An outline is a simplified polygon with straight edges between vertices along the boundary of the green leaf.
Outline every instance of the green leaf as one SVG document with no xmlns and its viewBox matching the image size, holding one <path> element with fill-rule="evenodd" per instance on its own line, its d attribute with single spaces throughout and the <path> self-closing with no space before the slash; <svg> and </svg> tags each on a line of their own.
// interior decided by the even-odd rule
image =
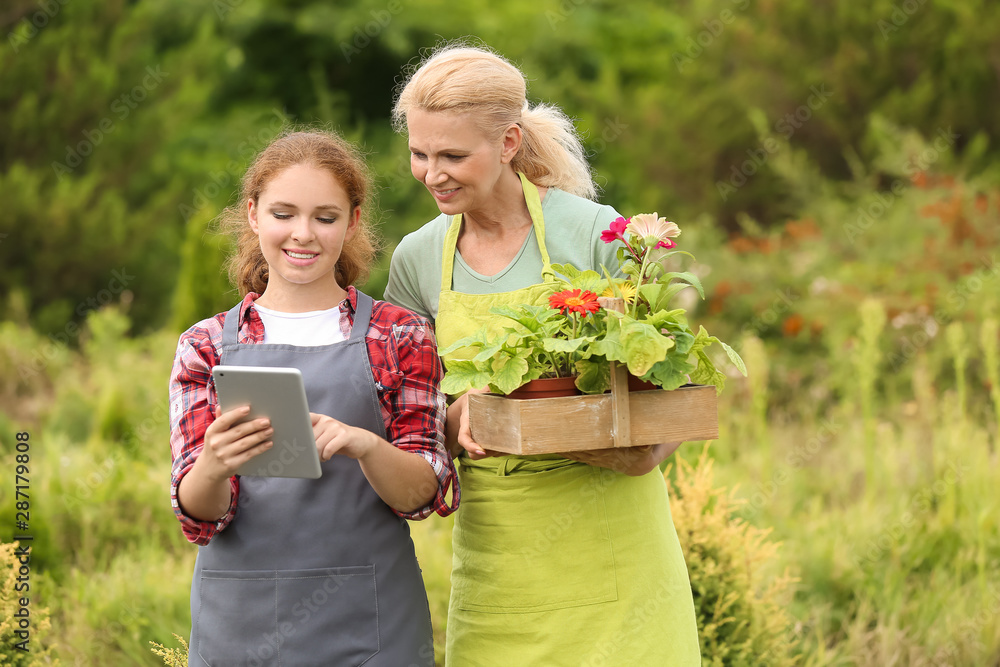
<svg viewBox="0 0 1000 667">
<path fill-rule="evenodd" d="M 705 299 L 704 289 L 700 280 L 696 275 L 690 272 L 670 272 L 663 275 L 668 279 L 678 279 L 687 282 L 697 290 L 702 299 Z"/>
<path fill-rule="evenodd" d="M 525 377 L 529 369 L 529 365 L 526 360 L 520 357 L 500 357 L 492 364 L 493 375 L 490 383 L 504 394 L 508 394 L 526 382 Z"/>
<path fill-rule="evenodd" d="M 552 267 L 556 272 L 566 276 L 570 289 L 578 289 L 587 290 L 599 294 L 603 289 L 603 279 L 596 271 L 590 270 L 581 271 L 570 264 L 553 264 Z"/>
<path fill-rule="evenodd" d="M 621 340 L 625 352 L 626 362 L 629 370 L 633 375 L 642 376 L 656 363 L 663 360 L 674 343 L 671 339 L 667 338 L 652 326 L 639 322 L 627 322 L 622 325 Z"/>
<path fill-rule="evenodd" d="M 663 284 L 655 283 L 648 283 L 640 286 L 639 291 L 640 296 L 650 304 L 653 304 L 653 309 L 658 310 L 657 304 L 660 299 L 660 295 L 665 286 Z"/>
<path fill-rule="evenodd" d="M 721 342 L 717 338 L 710 336 L 703 326 L 699 326 L 699 330 L 691 347 L 691 353 L 699 353 L 704 348 L 714 342 Z"/>
<path fill-rule="evenodd" d="M 485 334 L 485 329 L 480 329 L 476 334 L 465 337 L 455 341 L 450 345 L 438 351 L 438 354 L 443 357 L 465 347 L 480 347 L 486 343 Z"/>
<path fill-rule="evenodd" d="M 577 373 L 576 385 L 579 390 L 587 394 L 597 394 L 602 393 L 610 387 L 610 365 L 605 359 L 584 359 L 576 362 L 575 369 Z"/>
<path fill-rule="evenodd" d="M 633 282 L 636 282 L 640 272 L 641 267 L 631 263 L 623 266 L 622 268 L 622 272 L 633 280 Z"/>
<path fill-rule="evenodd" d="M 472 360 L 479 363 L 485 362 L 493 358 L 503 348 L 506 343 L 506 338 L 502 337 L 483 347 L 480 351 Z"/>
<path fill-rule="evenodd" d="M 647 266 L 646 274 L 645 275 L 647 280 L 654 281 L 658 280 L 665 270 L 659 262 L 650 262 Z"/>
<path fill-rule="evenodd" d="M 516 322 L 531 332 L 536 332 L 542 329 L 545 322 L 551 318 L 556 311 L 546 306 L 523 305 L 515 307 L 507 305 L 500 305 L 490 309 L 491 313 L 507 318 Z"/>
<path fill-rule="evenodd" d="M 551 265 L 555 272 L 564 276 L 570 281 L 581 274 L 581 271 L 571 264 L 560 264 L 556 263 Z"/>
<path fill-rule="evenodd" d="M 747 372 L 745 364 L 739 354 L 729 345 L 719 340 L 721 346 L 722 346 L 733 363 L 745 378 L 747 376 Z"/>
<path fill-rule="evenodd" d="M 543 349 L 549 352 L 554 352 L 565 353 L 577 351 L 582 345 L 590 343 L 594 341 L 594 337 L 583 337 L 572 339 L 544 339 L 542 342 Z"/>
<path fill-rule="evenodd" d="M 621 317 L 609 317 L 607 321 L 607 329 L 603 337 L 596 340 L 591 344 L 588 357 L 594 357 L 603 356 L 606 360 L 625 361 L 625 351 L 620 339 L 621 325 Z M 609 313 L 612 315 L 619 315 L 616 313 Z"/>
<path fill-rule="evenodd" d="M 694 335 L 688 331 L 672 331 L 675 343 L 675 353 L 679 355 L 688 355 L 694 340 Z"/>
<path fill-rule="evenodd" d="M 688 287 L 693 286 L 685 282 L 675 282 L 668 285 L 661 293 L 658 301 L 652 302 L 654 310 L 664 310 L 668 308 L 670 302 L 679 292 Z"/>
<path fill-rule="evenodd" d="M 696 354 L 698 360 L 698 364 L 696 369 L 690 373 L 691 381 L 700 384 L 716 386 L 717 391 L 717 395 L 721 393 L 725 384 L 725 375 L 716 369 L 714 364 L 705 352 L 699 350 Z"/>
<path fill-rule="evenodd" d="M 460 394 L 472 388 L 480 389 L 490 384 L 490 374 L 471 361 L 465 360 L 456 360 L 448 363 L 448 370 L 442 380 L 440 386 L 442 392 L 452 395 Z"/>
<path fill-rule="evenodd" d="M 666 328 L 673 330 L 677 329 L 684 330 L 688 330 L 687 321 L 684 309 L 675 309 L 673 310 L 657 310 L 650 314 L 645 321 L 651 325 L 659 329 Z"/>
<path fill-rule="evenodd" d="M 686 357 L 677 356 L 670 354 L 664 360 L 655 364 L 643 378 L 653 382 L 665 390 L 672 390 L 684 385 L 688 382 L 688 375 L 695 369 L 695 365 L 687 361 Z"/>
</svg>

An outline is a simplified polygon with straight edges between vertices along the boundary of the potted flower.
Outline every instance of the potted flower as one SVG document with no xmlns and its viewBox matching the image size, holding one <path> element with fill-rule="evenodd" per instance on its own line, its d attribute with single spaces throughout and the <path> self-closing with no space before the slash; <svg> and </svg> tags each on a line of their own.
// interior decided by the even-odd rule
<svg viewBox="0 0 1000 667">
<path fill-rule="evenodd" d="M 579 444 L 580 449 L 641 445 L 669 441 L 717 438 L 716 395 L 723 389 L 725 378 L 705 350 L 717 342 L 742 375 L 747 371 L 737 352 L 701 327 L 693 332 L 684 309 L 669 306 L 680 291 L 692 287 L 704 298 L 703 286 L 693 273 L 665 269 L 671 256 L 691 254 L 677 248 L 678 226 L 653 213 L 615 219 L 601 237 L 607 243 L 620 242 L 617 271 L 582 271 L 569 264 L 552 266 L 560 278 L 554 284 L 546 305 L 499 306 L 490 310 L 504 322 L 500 327 L 486 327 L 440 351 L 442 355 L 457 353 L 462 357 L 449 361 L 441 389 L 450 394 L 488 387 L 493 394 L 470 396 L 470 426 L 477 441 L 500 451 L 522 454 L 558 452 L 565 437 L 552 412 L 569 411 L 592 424 L 590 440 Z M 583 395 L 512 402 L 506 398 L 524 386 L 548 378 L 560 378 Z M 666 391 L 641 391 L 632 398 L 628 393 L 625 368 L 628 374 Z M 630 427 L 629 412 L 642 414 L 634 420 L 641 428 Z M 673 416 L 668 426 L 662 426 L 664 413 Z M 643 430 L 647 424 L 662 425 Z"/>
<path fill-rule="evenodd" d="M 540 378 L 573 377 L 576 388 L 585 394 L 603 393 L 610 388 L 610 361 L 625 363 L 630 374 L 663 389 L 672 390 L 689 383 L 712 385 L 721 393 L 725 378 L 705 351 L 712 343 L 719 343 L 743 375 L 746 368 L 736 351 L 700 327 L 697 333 L 691 331 L 684 308 L 670 309 L 670 303 L 681 290 L 694 287 L 704 299 L 703 287 L 694 273 L 665 271 L 666 261 L 675 254 L 692 255 L 677 248 L 678 226 L 653 213 L 615 219 L 601 237 L 607 243 L 619 241 L 617 279 L 603 266 L 603 276 L 594 271 L 581 271 L 569 264 L 552 266 L 562 279 L 555 283 L 547 306 L 525 305 L 496 307 L 490 311 L 508 321 L 499 333 L 490 334 L 486 327 L 440 351 L 445 355 L 466 348 L 466 359 L 451 361 L 441 388 L 450 395 L 488 386 L 492 392 L 507 395 L 529 382 Z M 624 313 L 602 308 L 600 296 L 621 299 L 626 307 Z"/>
</svg>

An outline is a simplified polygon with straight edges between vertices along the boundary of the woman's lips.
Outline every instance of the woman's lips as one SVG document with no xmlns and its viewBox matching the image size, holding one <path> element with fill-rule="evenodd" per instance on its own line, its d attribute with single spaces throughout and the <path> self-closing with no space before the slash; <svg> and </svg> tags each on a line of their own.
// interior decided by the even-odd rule
<svg viewBox="0 0 1000 667">
<path fill-rule="evenodd" d="M 290 250 L 284 249 L 283 252 L 290 263 L 296 266 L 306 266 L 314 262 L 318 256 L 318 253 L 313 253 L 302 251 Z"/>
<path fill-rule="evenodd" d="M 437 200 L 442 202 L 447 201 L 454 197 L 456 193 L 461 189 L 459 188 L 454 188 L 445 190 L 431 189 L 432 193 Z"/>
</svg>

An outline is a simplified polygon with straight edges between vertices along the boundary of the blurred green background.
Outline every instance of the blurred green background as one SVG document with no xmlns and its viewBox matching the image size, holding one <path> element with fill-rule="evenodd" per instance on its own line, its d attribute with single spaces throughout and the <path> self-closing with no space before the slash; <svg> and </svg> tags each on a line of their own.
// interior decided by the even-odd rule
<svg viewBox="0 0 1000 667">
<path fill-rule="evenodd" d="M 995 491 L 1000 392 L 997 321 L 1000 292 L 1000 5 L 982 0 L 834 2 L 724 0 L 683 2 L 362 0 L 347 2 L 255 0 L 8 0 L 0 11 L 0 266 L 0 448 L 5 470 L 15 470 L 15 432 L 31 433 L 33 580 L 53 627 L 38 627 L 24 664 L 160 664 L 147 643 L 189 633 L 187 602 L 194 549 L 183 540 L 169 506 L 166 383 L 178 334 L 193 323 L 231 306 L 238 296 L 219 268 L 230 244 L 213 226 L 252 156 L 288 122 L 333 128 L 363 146 L 378 176 L 381 228 L 388 248 L 436 214 L 434 203 L 410 175 L 405 141 L 388 124 L 393 92 L 406 66 L 444 39 L 479 39 L 517 63 L 529 78 L 529 98 L 562 106 L 583 133 L 604 201 L 627 215 L 655 210 L 678 223 L 708 297 L 685 302 L 694 320 L 742 351 L 751 377 L 733 379 L 720 401 L 721 437 L 706 450 L 687 444 L 676 456 L 703 471 L 730 505 L 708 492 L 693 514 L 721 520 L 679 525 L 701 616 L 706 664 L 1000 665 L 1000 501 Z M 434 518 L 414 527 L 439 638 L 443 638 L 450 563 L 449 521 Z M 742 562 L 730 532 L 741 526 L 774 546 Z M 0 485 L 1 542 L 13 535 L 14 482 L 12 473 Z M 675 466 L 668 474 L 676 504 L 693 501 Z M 385 283 L 388 251 L 365 288 L 378 297 Z M 0 624 L 0 655 L 11 638 Z"/>
</svg>

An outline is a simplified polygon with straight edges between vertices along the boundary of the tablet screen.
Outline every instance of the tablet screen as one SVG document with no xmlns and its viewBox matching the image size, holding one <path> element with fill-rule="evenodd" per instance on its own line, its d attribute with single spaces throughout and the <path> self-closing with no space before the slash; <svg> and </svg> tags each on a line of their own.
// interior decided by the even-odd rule
<svg viewBox="0 0 1000 667">
<path fill-rule="evenodd" d="M 243 421 L 264 417 L 269 418 L 274 429 L 272 447 L 243 464 L 237 471 L 238 475 L 255 476 L 309 478 L 314 479 L 321 477 L 321 468 L 310 419 L 308 404 L 301 373 L 297 368 L 258 367 L 219 365 L 212 370 L 222 412 L 244 405 L 250 405 L 250 413 Z"/>
</svg>

